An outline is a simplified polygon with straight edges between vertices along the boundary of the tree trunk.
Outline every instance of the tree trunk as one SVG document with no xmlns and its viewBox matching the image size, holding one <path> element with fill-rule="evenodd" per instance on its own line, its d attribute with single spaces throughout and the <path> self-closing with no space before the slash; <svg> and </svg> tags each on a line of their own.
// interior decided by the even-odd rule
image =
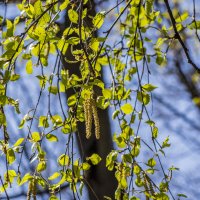
<svg viewBox="0 0 200 200">
<path fill-rule="evenodd" d="M 102 110 L 98 109 L 98 114 L 100 122 L 100 128 L 101 136 L 99 140 L 95 139 L 94 128 L 92 131 L 92 135 L 90 139 L 86 139 L 85 135 L 85 123 L 78 123 L 78 131 L 77 138 L 79 149 L 79 151 L 82 156 L 83 160 L 90 156 L 94 153 L 97 153 L 103 160 L 96 166 L 92 166 L 88 172 L 86 176 L 86 183 L 88 190 L 90 200 L 97 199 L 102 200 L 104 196 L 108 196 L 114 199 L 114 194 L 117 187 L 117 182 L 113 171 L 111 172 L 106 169 L 106 157 L 111 150 L 113 149 L 113 145 L 109 119 L 108 114 L 108 110 Z M 65 68 L 69 70 L 69 74 L 75 74 L 80 76 L 80 70 L 79 72 L 80 63 L 66 63 Z M 95 7 L 93 1 L 92 4 L 88 5 L 88 15 L 93 16 L 95 15 Z M 65 56 L 66 56 L 68 60 L 75 60 L 71 53 L 70 48 L 68 50 Z M 75 92 L 71 89 L 66 92 L 68 98 Z M 69 28 L 69 20 L 67 16 L 64 18 L 66 19 L 65 26 Z M 92 19 L 88 18 L 88 24 L 91 24 L 91 20 Z M 95 94 L 99 94 L 99 91 L 95 90 Z"/>
</svg>

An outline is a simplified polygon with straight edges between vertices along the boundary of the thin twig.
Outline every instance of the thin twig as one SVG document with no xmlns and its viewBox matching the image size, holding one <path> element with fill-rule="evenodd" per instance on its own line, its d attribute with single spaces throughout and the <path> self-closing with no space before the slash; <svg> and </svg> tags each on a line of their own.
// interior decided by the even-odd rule
<svg viewBox="0 0 200 200">
<path fill-rule="evenodd" d="M 192 61 L 191 57 L 190 57 L 188 48 L 187 48 L 185 43 L 183 41 L 178 31 L 176 26 L 176 22 L 171 9 L 169 4 L 168 0 L 164 0 L 166 6 L 171 20 L 174 31 L 175 32 L 175 36 L 174 36 L 177 40 L 178 38 L 178 40 L 182 47 L 187 58 L 189 65 L 190 63 L 199 74 L 200 72 L 200 68 L 198 68 L 196 64 Z"/>
</svg>

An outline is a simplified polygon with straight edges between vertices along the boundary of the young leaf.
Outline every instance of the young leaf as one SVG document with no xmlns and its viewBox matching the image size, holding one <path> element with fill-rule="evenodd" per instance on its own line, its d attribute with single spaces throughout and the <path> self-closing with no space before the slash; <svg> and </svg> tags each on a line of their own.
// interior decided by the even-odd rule
<svg viewBox="0 0 200 200">
<path fill-rule="evenodd" d="M 97 13 L 95 17 L 93 19 L 93 25 L 97 28 L 99 29 L 103 24 L 104 23 L 104 19 L 105 17 L 104 12 L 99 12 L 101 13 Z"/>
<path fill-rule="evenodd" d="M 65 7 L 66 9 L 69 3 L 70 3 L 69 0 L 65 0 L 60 6 L 60 9 L 61 11 L 65 9 Z"/>
<path fill-rule="evenodd" d="M 71 22 L 76 23 L 78 22 L 78 14 L 75 10 L 71 9 L 69 9 L 68 12 L 68 16 Z"/>
<path fill-rule="evenodd" d="M 31 137 L 32 135 L 32 140 L 35 142 L 41 141 L 39 140 L 41 139 L 40 136 L 39 132 L 32 132 Z"/>
<path fill-rule="evenodd" d="M 50 93 L 54 94 L 55 96 L 58 92 L 58 90 L 57 86 L 50 86 L 48 89 Z"/>
<path fill-rule="evenodd" d="M 20 145 L 24 140 L 24 138 L 19 138 L 13 146 L 15 147 Z"/>
<path fill-rule="evenodd" d="M 26 70 L 27 74 L 32 74 L 33 73 L 32 60 L 29 60 L 26 64 Z"/>
<path fill-rule="evenodd" d="M 157 87 L 151 84 L 146 84 L 141 87 L 145 90 L 145 91 L 150 92 L 157 88 Z"/>
<path fill-rule="evenodd" d="M 133 112 L 133 108 L 131 104 L 127 103 L 121 106 L 121 110 L 126 114 L 131 114 Z"/>
<path fill-rule="evenodd" d="M 58 163 L 62 166 L 64 166 L 65 164 L 65 166 L 69 165 L 70 160 L 68 155 L 63 154 L 61 155 L 60 155 L 58 159 Z"/>
<path fill-rule="evenodd" d="M 92 156 L 86 158 L 86 160 L 90 160 L 93 165 L 97 165 L 101 160 L 101 157 L 97 154 L 93 153 L 95 154 L 92 154 Z"/>
<path fill-rule="evenodd" d="M 16 158 L 15 159 L 15 154 L 13 149 L 8 149 L 6 153 L 7 160 L 9 165 L 10 165 L 14 162 Z"/>
<path fill-rule="evenodd" d="M 54 135 L 49 133 L 49 134 L 46 135 L 46 137 L 49 141 L 54 142 L 58 142 L 58 140 L 57 136 Z"/>
<path fill-rule="evenodd" d="M 156 165 L 156 161 L 152 158 L 150 160 L 149 158 L 147 165 L 151 167 L 154 167 Z"/>
<path fill-rule="evenodd" d="M 39 172 L 44 171 L 46 168 L 46 162 L 44 161 L 40 161 L 38 164 L 36 169 L 38 173 Z"/>
<path fill-rule="evenodd" d="M 22 179 L 19 183 L 19 185 L 21 185 L 25 183 L 33 178 L 31 174 L 30 176 L 30 173 L 26 173 Z"/>
<path fill-rule="evenodd" d="M 61 175 L 59 172 L 55 172 L 55 173 L 51 175 L 48 179 L 51 180 L 53 180 L 57 178 Z"/>
</svg>

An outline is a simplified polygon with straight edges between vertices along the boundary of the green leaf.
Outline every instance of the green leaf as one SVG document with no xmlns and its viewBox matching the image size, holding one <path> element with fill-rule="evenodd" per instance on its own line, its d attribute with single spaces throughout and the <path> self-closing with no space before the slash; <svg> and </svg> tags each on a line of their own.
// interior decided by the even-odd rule
<svg viewBox="0 0 200 200">
<path fill-rule="evenodd" d="M 6 125 L 6 115 L 5 117 L 4 113 L 0 112 L 0 125 Z"/>
<path fill-rule="evenodd" d="M 115 110 L 117 111 L 114 111 L 112 115 L 112 119 L 114 119 L 119 115 L 120 111 L 119 110 Z"/>
<path fill-rule="evenodd" d="M 94 17 L 92 22 L 93 22 L 94 27 L 98 28 L 98 29 L 103 25 L 105 16 L 104 13 L 105 12 L 99 12 L 101 13 L 97 13 L 95 17 Z"/>
<path fill-rule="evenodd" d="M 95 154 L 92 154 L 92 156 L 86 158 L 86 160 L 90 160 L 93 165 L 97 165 L 101 160 L 101 157 L 97 154 L 93 153 Z"/>
<path fill-rule="evenodd" d="M 133 112 L 133 108 L 131 104 L 127 103 L 121 106 L 121 110 L 126 114 L 131 114 Z"/>
<path fill-rule="evenodd" d="M 31 136 L 33 141 L 36 142 L 40 141 L 41 138 L 39 132 L 32 132 Z"/>
<path fill-rule="evenodd" d="M 21 144 L 24 140 L 26 138 L 19 138 L 15 143 L 13 146 L 15 147 L 21 145 Z"/>
<path fill-rule="evenodd" d="M 42 127 L 47 128 L 49 127 L 48 119 L 47 116 L 40 116 L 39 118 L 39 122 L 38 127 Z"/>
<path fill-rule="evenodd" d="M 48 179 L 49 180 L 53 180 L 57 178 L 61 175 L 59 172 L 55 172 L 55 173 L 51 175 Z"/>
<path fill-rule="evenodd" d="M 199 104 L 200 106 L 200 97 L 194 97 L 192 100 L 194 103 L 195 104 L 198 106 Z"/>
<path fill-rule="evenodd" d="M 72 106 L 75 105 L 77 100 L 76 95 L 73 95 L 69 97 L 68 100 L 68 106 Z"/>
<path fill-rule="evenodd" d="M 149 158 L 147 165 L 151 167 L 154 167 L 156 165 L 156 161 L 152 158 L 150 160 Z"/>
<path fill-rule="evenodd" d="M 58 159 L 58 163 L 62 166 L 65 166 L 69 165 L 70 161 L 69 156 L 67 155 L 64 154 L 60 155 Z"/>
<path fill-rule="evenodd" d="M 69 0 L 65 0 L 60 6 L 60 9 L 61 11 L 65 9 L 65 7 L 66 9 L 69 3 L 70 3 Z"/>
<path fill-rule="evenodd" d="M 106 98 L 104 99 L 111 99 L 112 97 L 112 91 L 108 89 L 104 89 L 102 92 L 104 97 Z"/>
<path fill-rule="evenodd" d="M 89 170 L 90 168 L 90 164 L 89 164 L 86 162 L 85 161 L 82 165 L 82 169 L 85 170 Z"/>
<path fill-rule="evenodd" d="M 32 60 L 29 60 L 26 64 L 26 70 L 27 74 L 32 74 L 33 73 Z"/>
<path fill-rule="evenodd" d="M 22 185 L 33 178 L 31 174 L 30 176 L 30 173 L 26 173 L 22 179 L 19 183 L 20 187 Z"/>
<path fill-rule="evenodd" d="M 135 184 L 139 187 L 142 187 L 144 185 L 142 179 L 138 176 L 135 180 Z M 157 200 L 157 199 L 156 198 L 156 200 Z"/>
<path fill-rule="evenodd" d="M 157 88 L 157 87 L 151 84 L 146 84 L 141 87 L 145 90 L 145 91 L 150 92 Z"/>
<path fill-rule="evenodd" d="M 137 157 L 140 153 L 140 148 L 138 144 L 137 146 L 133 147 L 131 151 L 131 154 L 135 157 Z"/>
<path fill-rule="evenodd" d="M 131 200 L 140 200 L 140 199 L 134 196 L 129 199 Z"/>
<path fill-rule="evenodd" d="M 163 55 L 159 54 L 157 54 L 156 61 L 157 64 L 161 66 L 163 65 L 165 61 L 165 57 Z"/>
<path fill-rule="evenodd" d="M 168 198 L 167 194 L 163 193 L 160 193 L 155 195 L 156 199 L 157 200 L 169 200 L 169 196 Z"/>
<path fill-rule="evenodd" d="M 38 173 L 39 172 L 44 171 L 46 168 L 46 162 L 44 161 L 40 161 L 38 164 L 36 169 Z"/>
<path fill-rule="evenodd" d="M 121 135 L 117 136 L 116 137 L 116 133 L 115 135 L 114 133 L 113 140 L 117 145 L 119 148 L 125 148 L 126 145 L 125 140 Z"/>
<path fill-rule="evenodd" d="M 169 137 L 168 137 L 163 141 L 162 146 L 162 148 L 170 147 L 171 144 L 169 142 Z"/>
<path fill-rule="evenodd" d="M 83 186 L 84 188 L 84 182 L 81 181 L 79 188 L 80 195 L 82 196 Z"/>
<path fill-rule="evenodd" d="M 134 165 L 134 174 L 138 175 L 139 173 L 140 175 L 141 169 L 138 165 Z"/>
<path fill-rule="evenodd" d="M 123 162 L 133 163 L 132 162 L 132 155 L 130 154 L 126 154 L 122 155 L 122 158 Z"/>
<path fill-rule="evenodd" d="M 7 180 L 5 181 L 9 180 L 10 183 L 13 183 L 15 177 L 17 177 L 17 175 L 15 171 L 16 170 L 7 170 L 9 171 L 5 172 L 4 176 L 4 180 Z"/>
<path fill-rule="evenodd" d="M 106 166 L 110 172 L 111 171 L 114 169 L 114 165 L 118 155 L 118 152 L 113 150 L 108 154 L 108 156 L 106 158 Z"/>
<path fill-rule="evenodd" d="M 76 23 L 78 22 L 78 14 L 75 10 L 71 9 L 69 9 L 68 12 L 68 16 L 71 22 Z"/>
<path fill-rule="evenodd" d="M 24 120 L 26 119 L 22 119 L 18 128 L 21 129 L 23 128 L 26 121 Z"/>
<path fill-rule="evenodd" d="M 188 12 L 183 12 L 185 13 L 181 14 L 181 16 L 180 16 L 175 19 L 177 23 L 180 23 L 184 21 L 188 18 L 189 15 Z"/>
<path fill-rule="evenodd" d="M 138 92 L 137 95 L 137 99 L 142 103 L 145 105 L 146 105 L 150 102 L 150 98 L 149 94 L 148 94 L 144 92 Z"/>
<path fill-rule="evenodd" d="M 17 175 L 15 171 L 16 170 L 8 170 L 8 172 L 9 176 L 16 177 Z"/>
<path fill-rule="evenodd" d="M 158 136 L 158 128 L 155 126 L 154 125 L 152 132 L 153 138 L 157 138 Z"/>
<path fill-rule="evenodd" d="M 60 82 L 59 83 L 59 91 L 62 92 L 66 92 L 65 86 L 62 81 Z"/>
<path fill-rule="evenodd" d="M 51 120 L 55 127 L 56 126 L 60 126 L 62 123 L 62 117 L 59 115 L 53 115 L 51 118 Z"/>
<path fill-rule="evenodd" d="M 14 27 L 11 21 L 10 20 L 6 19 L 6 23 L 7 31 L 6 36 L 9 37 L 13 36 L 14 31 Z"/>
<path fill-rule="evenodd" d="M 51 195 L 49 199 L 50 200 L 58 200 L 58 199 L 55 195 Z"/>
<path fill-rule="evenodd" d="M 47 139 L 52 142 L 58 142 L 58 140 L 57 136 L 54 135 L 49 133 L 49 134 L 46 135 L 46 139 Z"/>
<path fill-rule="evenodd" d="M 11 76 L 10 81 L 17 81 L 20 77 L 20 75 L 18 74 L 14 74 L 12 75 Z"/>
<path fill-rule="evenodd" d="M 181 197 L 188 198 L 185 194 L 177 194 L 177 196 Z"/>
<path fill-rule="evenodd" d="M 15 154 L 13 149 L 8 149 L 6 153 L 6 157 L 9 165 L 10 165 L 14 162 L 16 158 L 15 159 Z"/>
<path fill-rule="evenodd" d="M 58 90 L 57 86 L 50 86 L 48 89 L 50 93 L 54 94 L 55 96 L 58 92 Z"/>
<path fill-rule="evenodd" d="M 196 29 L 200 29 L 200 21 L 193 21 L 190 25 L 186 26 L 192 30 Z"/>
</svg>

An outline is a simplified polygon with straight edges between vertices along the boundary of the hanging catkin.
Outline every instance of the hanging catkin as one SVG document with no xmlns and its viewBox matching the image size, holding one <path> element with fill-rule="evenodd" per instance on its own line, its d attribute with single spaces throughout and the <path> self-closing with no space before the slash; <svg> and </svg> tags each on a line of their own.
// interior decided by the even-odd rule
<svg viewBox="0 0 200 200">
<path fill-rule="evenodd" d="M 92 98 L 89 98 L 85 100 L 83 105 L 85 118 L 86 133 L 86 137 L 88 140 L 91 136 L 92 122 L 92 111 L 91 104 L 92 106 L 91 99 Z"/>
<path fill-rule="evenodd" d="M 149 200 L 149 196 L 146 195 L 149 194 L 148 181 L 146 175 L 144 173 L 144 184 L 145 192 L 148 194 L 145 194 L 146 198 L 146 200 Z"/>
<path fill-rule="evenodd" d="M 92 97 L 92 96 L 92 95 L 88 97 L 90 98 L 86 98 L 83 103 L 84 115 L 85 119 L 86 133 L 86 137 L 88 140 L 91 136 L 92 132 L 92 118 L 94 119 L 95 133 L 96 139 L 99 139 L 100 137 L 100 126 L 98 114 L 96 105 L 95 101 Z"/>
<path fill-rule="evenodd" d="M 100 126 L 98 114 L 96 104 L 94 100 L 92 100 L 92 111 L 94 119 L 95 131 L 95 133 L 96 139 L 100 139 Z"/>
<path fill-rule="evenodd" d="M 29 182 L 27 196 L 27 200 L 30 200 L 32 195 L 33 199 L 34 200 L 38 199 L 36 197 L 37 190 L 36 185 L 36 180 L 34 179 Z"/>
<path fill-rule="evenodd" d="M 27 200 L 30 200 L 31 198 L 32 188 L 32 184 L 30 180 L 28 187 L 27 198 Z"/>
</svg>

